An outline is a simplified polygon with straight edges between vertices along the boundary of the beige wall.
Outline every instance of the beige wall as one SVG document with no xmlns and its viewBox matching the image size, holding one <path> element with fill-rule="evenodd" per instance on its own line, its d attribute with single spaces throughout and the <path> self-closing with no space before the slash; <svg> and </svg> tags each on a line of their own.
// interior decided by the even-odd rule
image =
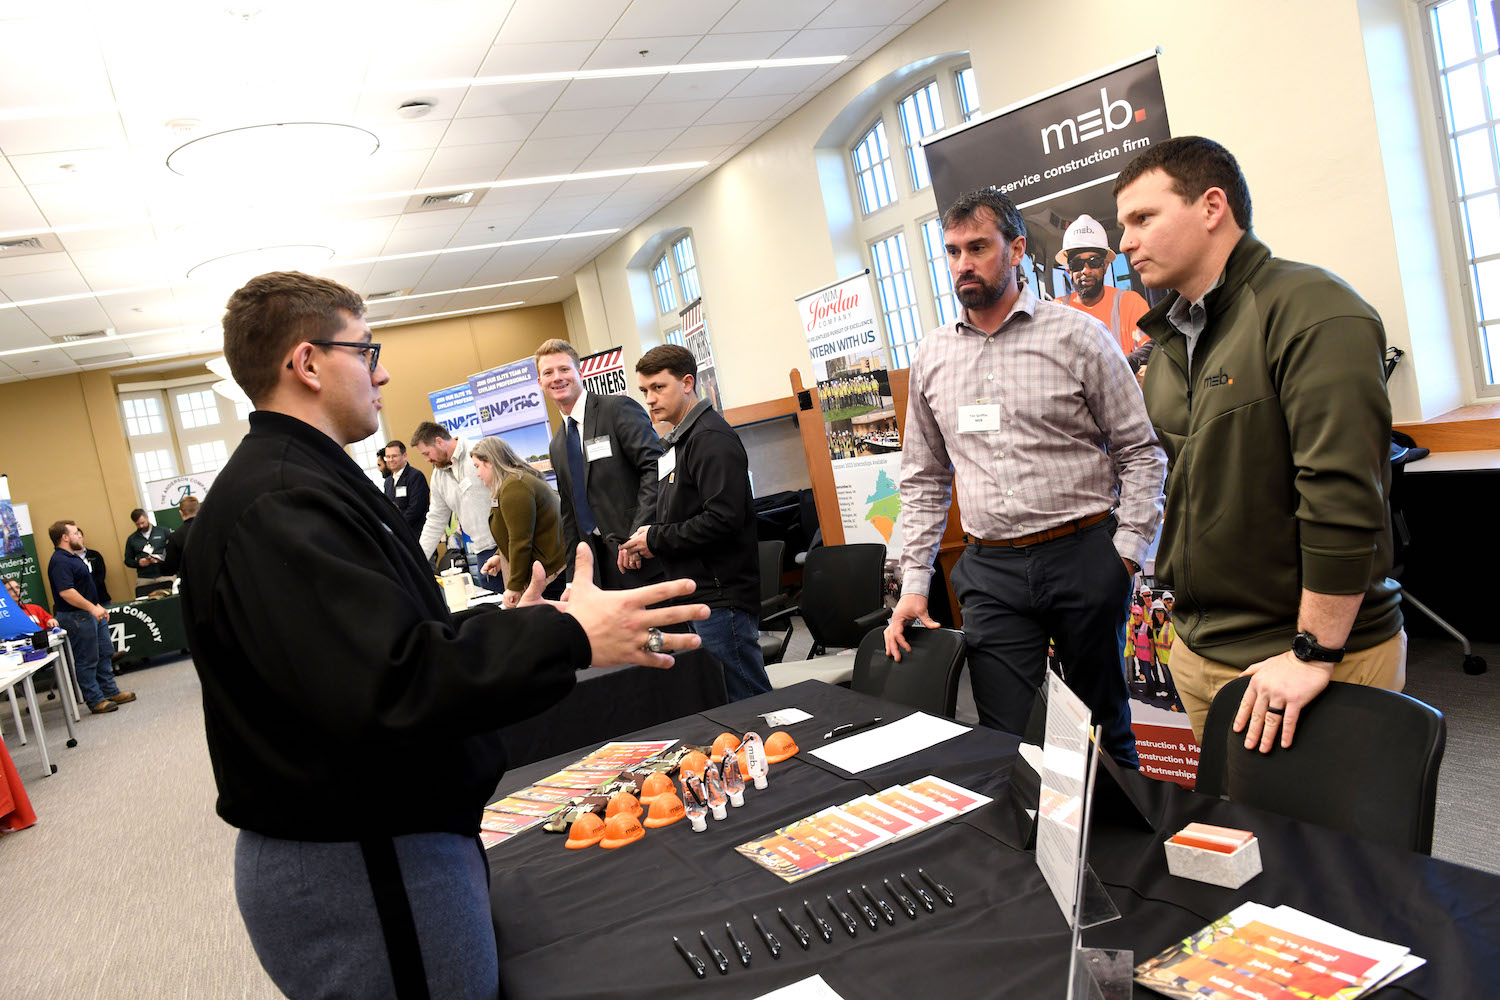
<svg viewBox="0 0 1500 1000">
<path fill-rule="evenodd" d="M 708 322 L 728 407 L 787 395 L 789 369 L 810 364 L 792 301 L 796 296 L 840 277 L 812 147 L 832 119 L 864 89 L 909 63 L 955 50 L 970 49 L 983 108 L 997 109 L 1161 45 L 1161 74 L 1174 134 L 1206 134 L 1225 144 L 1239 158 L 1253 191 L 1257 234 L 1282 256 L 1324 264 L 1341 275 L 1381 310 L 1391 343 L 1409 351 L 1413 341 L 1393 219 L 1392 192 L 1404 211 L 1436 212 L 1427 187 L 1387 180 L 1358 5 L 1354 0 L 1268 0 L 1251 8 L 1224 0 L 1159 0 L 1116 6 L 1067 0 L 1041 8 L 1008 0 L 949 0 L 679 198 L 611 246 L 577 274 L 581 315 L 593 344 L 623 344 L 628 363 L 653 344 L 651 326 L 636 321 L 625 262 L 662 229 L 692 228 Z M 1421 419 L 1473 397 L 1473 381 L 1452 371 L 1467 358 L 1466 333 L 1424 307 L 1432 301 L 1414 285 L 1412 301 L 1422 303 L 1423 336 L 1435 339 L 1391 385 L 1397 419 Z M 1414 373 L 1433 384 L 1425 407 Z M 1089 29 L 1058 36 L 1057 25 L 1087 25 Z"/>
<path fill-rule="evenodd" d="M 465 381 L 470 375 L 531 356 L 538 345 L 549 338 L 568 338 L 564 307 L 559 303 L 377 329 L 374 336 L 382 345 L 382 361 L 392 377 L 383 394 L 386 429 L 393 439 L 408 441 L 417 424 L 433 417 L 427 393 Z M 409 452 L 408 459 L 428 476 L 432 470 L 414 450 Z M 554 427 L 558 426 L 559 416 L 549 401 L 548 413 Z M 575 344 L 582 354 L 589 352 L 584 346 Z"/>
</svg>

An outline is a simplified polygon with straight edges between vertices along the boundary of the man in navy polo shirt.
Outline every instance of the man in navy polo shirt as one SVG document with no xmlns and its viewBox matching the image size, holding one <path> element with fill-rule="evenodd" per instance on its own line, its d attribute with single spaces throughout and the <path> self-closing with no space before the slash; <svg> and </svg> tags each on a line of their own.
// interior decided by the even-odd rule
<svg viewBox="0 0 1500 1000">
<path fill-rule="evenodd" d="M 49 526 L 49 537 L 56 548 L 48 564 L 48 579 L 55 598 L 55 616 L 67 633 L 74 656 L 77 679 L 91 712 L 98 714 L 115 711 L 118 706 L 136 700 L 135 693 L 120 691 L 114 679 L 111 666 L 114 648 L 110 635 L 107 610 L 99 603 L 90 565 L 84 556 L 85 548 L 81 531 L 73 521 L 61 520 Z"/>
</svg>

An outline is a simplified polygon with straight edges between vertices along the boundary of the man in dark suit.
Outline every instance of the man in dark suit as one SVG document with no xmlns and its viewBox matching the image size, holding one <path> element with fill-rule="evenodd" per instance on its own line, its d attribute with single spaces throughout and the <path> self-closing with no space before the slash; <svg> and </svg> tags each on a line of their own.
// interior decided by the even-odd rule
<svg viewBox="0 0 1500 1000">
<path fill-rule="evenodd" d="M 181 526 L 169 535 L 165 550 L 165 559 L 162 565 L 165 572 L 175 575 L 180 567 L 184 550 L 200 504 L 198 499 L 190 495 L 182 498 L 177 505 L 182 521 Z"/>
<path fill-rule="evenodd" d="M 583 386 L 578 353 L 568 342 L 552 338 L 535 351 L 540 385 L 564 415 L 563 425 L 551 441 L 549 452 L 560 495 L 565 547 L 569 554 L 567 577 L 573 583 L 574 558 L 579 540 L 587 541 L 594 550 L 601 585 L 607 589 L 639 586 L 662 575 L 661 568 L 648 562 L 643 569 L 640 556 L 620 549 L 638 527 L 655 519 L 658 484 L 656 463 L 663 449 L 644 409 L 627 397 L 587 393 Z"/>
<path fill-rule="evenodd" d="M 421 472 L 408 464 L 406 457 L 406 446 L 401 440 L 392 440 L 385 446 L 384 455 L 390 475 L 383 482 L 384 493 L 396 506 L 415 537 L 420 537 L 429 507 L 429 487 L 426 479 Z"/>
</svg>

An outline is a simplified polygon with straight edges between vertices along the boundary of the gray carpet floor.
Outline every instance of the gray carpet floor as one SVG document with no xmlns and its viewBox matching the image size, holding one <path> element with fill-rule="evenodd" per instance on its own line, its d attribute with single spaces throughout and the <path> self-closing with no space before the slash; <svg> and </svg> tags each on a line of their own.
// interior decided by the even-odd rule
<svg viewBox="0 0 1500 1000">
<path fill-rule="evenodd" d="M 39 818 L 35 827 L 0 837 L 0 886 L 4 886 L 6 917 L 0 924 L 0 995 L 9 1000 L 114 1000 L 118 998 L 278 998 L 255 957 L 232 899 L 232 832 L 213 812 L 214 786 L 204 740 L 199 686 L 190 662 L 182 659 L 122 675 L 122 687 L 137 691 L 140 700 L 106 716 L 85 716 L 77 728 L 79 745 L 69 750 L 59 702 L 43 703 L 48 747 L 59 773 L 44 777 L 36 743 L 18 745 L 7 705 L 0 713 L 0 726 Z M 1449 736 L 1439 793 L 1435 856 L 1500 873 L 1500 728 L 1500 644 L 1475 647 L 1496 669 L 1480 678 L 1462 675 L 1455 643 L 1417 638 L 1411 644 L 1407 692 L 1446 712 Z M 960 702 L 959 718 L 973 722 L 972 697 L 965 689 Z M 792 651 L 805 655 L 806 629 L 799 627 Z"/>
</svg>

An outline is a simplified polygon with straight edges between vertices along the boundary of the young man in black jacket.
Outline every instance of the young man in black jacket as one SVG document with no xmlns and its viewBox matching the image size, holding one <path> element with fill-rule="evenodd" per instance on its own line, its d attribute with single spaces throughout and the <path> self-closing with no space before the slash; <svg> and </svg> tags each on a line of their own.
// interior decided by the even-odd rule
<svg viewBox="0 0 1500 1000">
<path fill-rule="evenodd" d="M 183 614 L 202 693 L 220 816 L 239 829 L 235 864 L 236 898 L 258 958 L 286 995 L 495 997 L 499 980 L 485 861 L 478 839 L 481 812 L 506 768 L 499 727 L 542 711 L 573 688 L 576 668 L 625 663 L 670 667 L 665 651 L 696 647 L 697 637 L 658 630 L 708 613 L 700 604 L 649 611 L 645 606 L 691 593 L 686 580 L 609 594 L 592 587 L 588 552 L 578 555 L 584 570 L 569 604 L 539 605 L 540 574 L 517 609 L 451 616 L 428 562 L 397 511 L 343 449 L 375 432 L 387 374 L 365 321 L 360 294 L 326 279 L 284 271 L 254 278 L 231 297 L 222 325 L 230 371 L 254 405 L 249 430 L 202 504 L 180 572 Z"/>
<path fill-rule="evenodd" d="M 648 351 L 636 364 L 637 380 L 653 422 L 671 424 L 675 429 L 661 440 L 665 451 L 657 462 L 658 486 L 656 516 L 638 529 L 621 549 L 646 559 L 660 557 L 670 576 L 690 577 L 697 583 L 696 599 L 711 607 L 709 618 L 694 625 L 704 644 L 723 664 L 728 695 L 732 702 L 771 690 L 759 646 L 758 617 L 760 603 L 757 535 L 746 453 L 739 437 L 707 400 L 698 401 L 695 391 L 696 363 L 690 351 L 678 345 L 664 345 Z"/>
</svg>

